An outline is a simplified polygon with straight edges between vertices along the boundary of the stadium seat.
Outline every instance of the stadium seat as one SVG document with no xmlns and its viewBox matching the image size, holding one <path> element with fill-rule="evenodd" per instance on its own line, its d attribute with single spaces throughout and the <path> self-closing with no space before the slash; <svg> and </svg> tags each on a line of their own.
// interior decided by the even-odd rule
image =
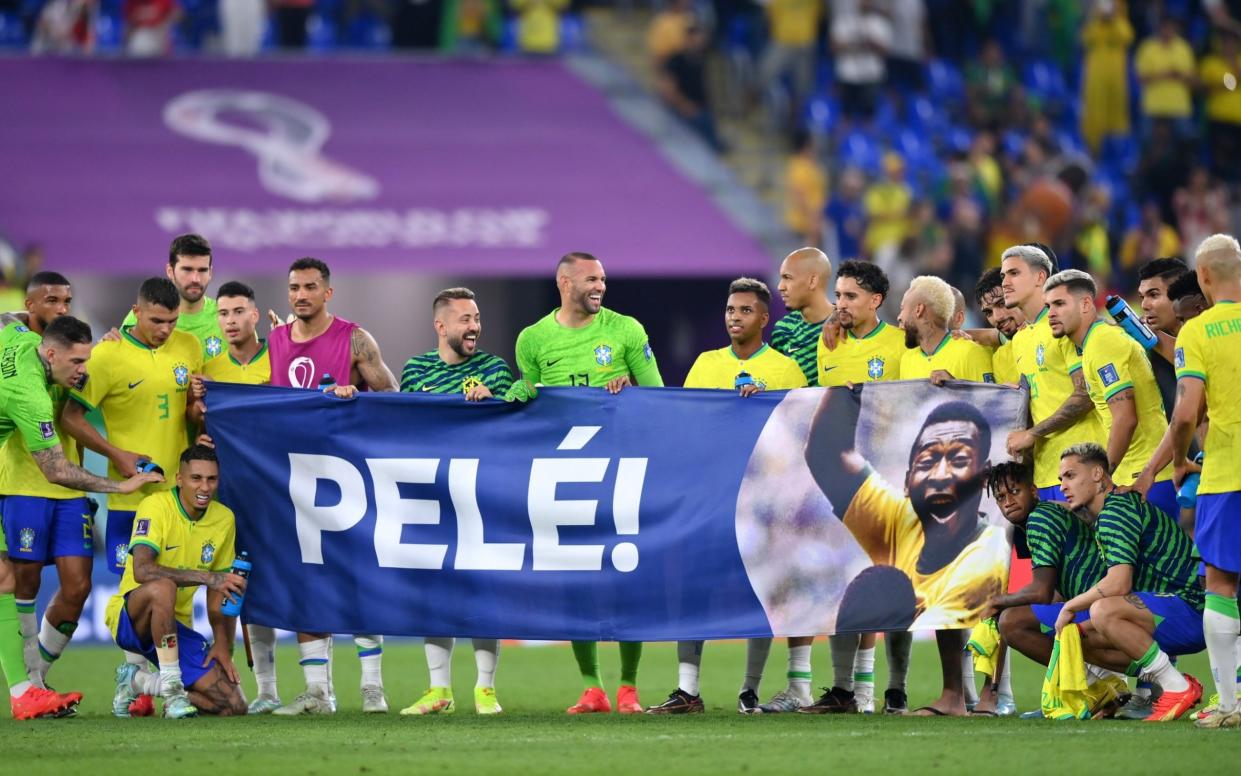
<svg viewBox="0 0 1241 776">
<path fill-rule="evenodd" d="M 96 19 L 95 30 L 96 42 L 95 47 L 96 53 L 109 53 L 120 52 L 122 45 L 122 23 L 120 18 L 119 9 L 106 12 L 102 6 Z"/>
<path fill-rule="evenodd" d="M 27 35 L 24 25 L 19 17 L 13 13 L 0 13 L 0 48 L 24 49 L 27 44 Z"/>
<path fill-rule="evenodd" d="M 959 126 L 955 126 L 950 129 L 947 136 L 947 147 L 950 152 L 960 154 L 968 154 L 974 138 L 973 132 L 968 128 Z"/>
<path fill-rule="evenodd" d="M 842 138 L 838 152 L 840 162 L 842 167 L 854 166 L 861 169 L 869 175 L 875 175 L 879 173 L 882 152 L 877 142 L 865 132 L 859 130 L 855 130 L 848 133 Z"/>
<path fill-rule="evenodd" d="M 1137 141 L 1132 135 L 1126 136 L 1113 136 L 1104 137 L 1100 148 L 1099 161 L 1103 165 L 1126 174 L 1131 174 L 1139 161 L 1140 151 Z"/>
<path fill-rule="evenodd" d="M 964 81 L 960 71 L 951 63 L 941 59 L 934 59 L 928 64 L 927 73 L 930 93 L 933 98 L 945 106 L 959 102 L 964 96 Z"/>
<path fill-rule="evenodd" d="M 337 47 L 338 35 L 336 24 L 330 19 L 318 13 L 313 13 L 307 23 L 308 38 L 306 50 L 321 53 L 333 50 Z"/>
<path fill-rule="evenodd" d="M 369 13 L 361 13 L 350 24 L 346 34 L 344 44 L 350 49 L 382 51 L 391 48 L 391 34 L 389 26 L 384 20 L 380 19 Z"/>
<path fill-rule="evenodd" d="M 561 52 L 571 52 L 583 50 L 587 44 L 586 28 L 584 20 L 579 14 L 567 13 L 560 19 Z"/>
<path fill-rule="evenodd" d="M 1055 65 L 1046 61 L 1036 60 L 1026 64 L 1023 74 L 1023 82 L 1031 94 L 1044 100 L 1058 105 L 1068 101 L 1069 91 L 1063 75 Z"/>
<path fill-rule="evenodd" d="M 820 137 L 830 136 L 835 128 L 840 114 L 838 103 L 831 97 L 819 94 L 808 101 L 805 111 L 805 127 L 810 133 Z"/>
<path fill-rule="evenodd" d="M 946 112 L 931 99 L 925 96 L 919 96 L 908 102 L 906 121 L 909 126 L 926 133 L 932 133 L 941 129 L 947 124 Z"/>
<path fill-rule="evenodd" d="M 1011 129 L 1004 132 L 1002 139 L 1002 148 L 1005 155 L 1010 158 L 1016 158 L 1020 156 L 1028 138 L 1026 134 L 1015 129 Z"/>
</svg>

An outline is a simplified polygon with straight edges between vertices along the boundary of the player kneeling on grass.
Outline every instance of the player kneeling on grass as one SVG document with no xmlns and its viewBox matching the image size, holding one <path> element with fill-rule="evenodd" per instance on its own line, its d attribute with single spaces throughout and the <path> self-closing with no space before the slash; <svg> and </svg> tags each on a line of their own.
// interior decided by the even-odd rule
<svg viewBox="0 0 1241 776">
<path fill-rule="evenodd" d="M 1060 466 L 1060 486 L 1071 508 L 1092 528 L 1107 571 L 1100 583 L 1064 603 L 1054 625 L 1057 634 L 1072 621 L 1081 626 L 1084 656 L 1089 663 L 1153 682 L 1164 690 L 1145 721 L 1160 722 L 1177 719 L 1199 702 L 1203 688 L 1195 678 L 1183 674 L 1170 663 L 1169 655 L 1191 654 L 1205 650 L 1202 626 L 1204 599 L 1190 540 L 1174 519 L 1141 498 L 1138 493 L 1118 493 L 1110 474 L 1108 453 L 1097 443 L 1079 443 L 1062 451 Z"/>
<path fill-rule="evenodd" d="M 220 612 L 225 597 L 244 592 L 246 580 L 229 572 L 235 556 L 235 525 L 232 511 L 215 501 L 219 480 L 219 468 L 214 449 L 198 444 L 182 453 L 174 489 L 151 495 L 139 504 L 129 545 L 130 551 L 118 593 L 109 602 L 105 620 L 120 648 L 144 655 L 159 667 L 158 675 L 140 671 L 130 662 L 118 667 L 114 708 L 127 708 L 139 693 L 163 696 L 165 717 L 182 718 L 199 714 L 244 715 L 248 711 L 232 656 L 236 621 Z M 197 586 L 207 586 L 207 609 L 214 639 L 213 644 L 192 629 L 192 602 Z"/>
</svg>

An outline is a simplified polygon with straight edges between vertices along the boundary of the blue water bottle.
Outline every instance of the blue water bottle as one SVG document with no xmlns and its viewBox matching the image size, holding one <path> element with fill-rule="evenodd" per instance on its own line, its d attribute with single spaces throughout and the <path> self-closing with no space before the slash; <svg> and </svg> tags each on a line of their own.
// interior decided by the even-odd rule
<svg viewBox="0 0 1241 776">
<path fill-rule="evenodd" d="M 1140 317 L 1136 314 L 1124 299 L 1116 295 L 1108 295 L 1106 299 L 1106 309 L 1120 327 L 1147 350 L 1155 347 L 1158 341 L 1156 336 Z"/>
<path fill-rule="evenodd" d="M 337 387 L 337 382 L 330 374 L 325 372 L 322 376 L 318 386 L 319 393 L 326 392 Z"/>
<path fill-rule="evenodd" d="M 235 617 L 240 616 L 245 593 L 244 592 L 231 596 L 224 601 L 220 611 L 226 616 Z M 236 557 L 232 566 L 231 572 L 248 580 L 252 566 L 247 553 L 243 551 Z"/>
<path fill-rule="evenodd" d="M 734 385 L 735 389 L 741 389 L 743 386 L 753 384 L 754 380 L 750 374 L 743 370 L 736 376 Z"/>
<path fill-rule="evenodd" d="M 165 474 L 161 466 L 146 458 L 137 460 L 135 468 L 138 473 L 156 473 L 162 476 Z"/>
<path fill-rule="evenodd" d="M 1193 472 L 1186 476 L 1177 492 L 1176 498 L 1178 505 L 1183 509 L 1190 509 L 1196 507 L 1197 492 L 1200 481 L 1200 472 Z M 1205 457 L 1201 451 L 1194 459 L 1194 462 L 1200 465 Z"/>
</svg>

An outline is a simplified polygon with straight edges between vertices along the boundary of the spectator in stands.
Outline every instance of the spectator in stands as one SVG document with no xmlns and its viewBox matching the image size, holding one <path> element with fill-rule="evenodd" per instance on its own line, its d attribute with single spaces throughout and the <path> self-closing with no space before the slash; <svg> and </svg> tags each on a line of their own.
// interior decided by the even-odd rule
<svg viewBox="0 0 1241 776">
<path fill-rule="evenodd" d="M 124 22 L 124 38 L 126 55 L 137 57 L 151 57 L 166 56 L 171 53 L 173 41 L 173 30 L 182 17 L 182 10 L 175 0 L 125 0 L 122 7 L 122 15 Z"/>
<path fill-rule="evenodd" d="M 1128 51 L 1134 40 L 1133 28 L 1115 0 L 1096 0 L 1081 35 L 1084 50 L 1081 126 L 1082 137 L 1091 153 L 1097 155 L 1103 138 L 1111 135 L 1124 136 L 1130 134 L 1129 102 L 1127 68 Z"/>
<path fill-rule="evenodd" d="M 995 157 L 995 138 L 993 134 L 984 131 L 978 133 L 972 140 L 968 155 L 969 171 L 973 189 L 982 198 L 988 213 L 998 212 L 1000 200 L 1003 195 L 1004 178 L 1002 169 Z"/>
<path fill-rule="evenodd" d="M 1241 170 L 1237 169 L 1241 161 L 1241 90 L 1238 81 L 1241 76 L 1241 59 L 1239 55 L 1238 34 L 1222 29 L 1216 36 L 1216 49 L 1203 58 L 1199 70 L 1199 79 L 1206 94 L 1205 113 L 1208 123 L 1212 170 L 1221 179 L 1234 183 L 1241 179 Z"/>
<path fill-rule="evenodd" d="M 912 192 L 906 181 L 904 159 L 896 152 L 887 152 L 882 159 L 883 178 L 873 184 L 867 189 L 864 199 L 864 210 L 867 223 L 863 244 L 863 252 L 868 257 L 874 257 L 876 253 L 886 247 L 898 246 L 908 234 Z"/>
<path fill-rule="evenodd" d="M 700 25 L 694 25 L 687 29 L 685 47 L 666 61 L 659 75 L 657 88 L 665 103 L 686 123 L 717 151 L 722 152 L 724 148 L 717 134 L 708 94 L 706 79 L 706 59 L 708 39 L 705 31 Z"/>
<path fill-rule="evenodd" d="M 1143 144 L 1142 155 L 1134 175 L 1134 186 L 1139 196 L 1157 201 L 1165 220 L 1172 220 L 1174 216 L 1172 201 L 1175 191 L 1183 186 L 1194 163 L 1194 152 L 1187 140 L 1177 135 L 1169 122 L 1161 121 L 1152 126 L 1150 136 Z M 1166 253 L 1157 256 L 1170 255 Z"/>
<path fill-rule="evenodd" d="M 889 84 L 899 90 L 908 91 L 919 91 L 923 85 L 923 72 L 926 65 L 926 50 L 928 34 L 926 26 L 926 0 L 889 0 L 890 17 L 892 30 L 891 46 L 888 52 L 887 71 Z"/>
<path fill-rule="evenodd" d="M 1114 271 L 1110 246 L 1111 240 L 1108 230 L 1107 216 L 1111 206 L 1111 198 L 1106 188 L 1091 185 L 1087 187 L 1082 197 L 1083 203 L 1076 216 L 1078 222 L 1073 247 L 1078 266 L 1082 266 L 1099 280 L 1103 286 L 1111 288 L 1114 284 L 1110 281 Z"/>
<path fill-rule="evenodd" d="M 799 130 L 794 133 L 793 150 L 786 169 L 786 195 L 785 222 L 789 229 L 799 237 L 800 244 L 806 246 L 818 246 L 822 245 L 824 212 L 827 189 L 827 174 L 817 156 L 813 138 L 804 130 Z"/>
<path fill-rule="evenodd" d="M 1188 123 L 1193 111 L 1191 91 L 1195 75 L 1195 58 L 1189 43 L 1180 35 L 1177 20 L 1168 14 L 1160 20 L 1157 34 L 1142 41 L 1136 52 L 1135 67 L 1141 86 L 1141 111 L 1148 123 L 1162 121 L 1172 122 L 1180 135 L 1185 135 L 1189 129 Z"/>
<path fill-rule="evenodd" d="M 838 189 L 826 208 L 826 231 L 824 243 L 824 252 L 837 261 L 861 258 L 861 247 L 866 225 L 863 197 L 866 183 L 864 174 L 857 167 L 848 167 L 842 173 Z"/>
<path fill-rule="evenodd" d="M 500 0 L 445 0 L 440 32 L 440 49 L 447 53 L 482 53 L 494 48 L 499 44 L 503 22 Z"/>
<path fill-rule="evenodd" d="M 685 46 L 686 30 L 695 23 L 693 0 L 673 0 L 670 4 L 654 15 L 647 32 L 647 47 L 653 63 L 657 68 L 662 66 L 667 59 L 682 50 Z"/>
<path fill-rule="evenodd" d="M 779 125 L 794 125 L 815 85 L 816 44 L 818 29 L 823 13 L 824 0 L 769 0 L 766 6 L 769 28 L 769 42 L 760 63 L 760 80 L 768 95 L 779 88 L 786 78 L 791 88 L 788 104 L 789 117 L 776 117 Z"/>
<path fill-rule="evenodd" d="M 267 14 L 267 0 L 219 0 L 218 13 L 221 31 L 222 51 L 229 57 L 247 57 L 256 55 L 260 51 Z"/>
<path fill-rule="evenodd" d="M 833 6 L 833 18 L 831 28 L 831 45 L 835 56 L 836 78 L 840 88 L 841 106 L 844 114 L 851 118 L 867 120 L 874 116 L 879 92 L 886 80 L 886 57 L 891 48 L 893 34 L 891 22 L 879 11 L 873 0 L 861 0 L 855 4 L 850 0 L 837 0 Z"/>
<path fill-rule="evenodd" d="M 984 46 L 980 58 L 969 65 L 966 70 L 966 86 L 968 101 L 968 110 L 971 122 L 975 126 L 996 130 L 1003 127 L 1006 109 L 1018 84 L 1013 68 L 1006 60 L 1000 44 L 995 40 L 989 40 Z"/>
<path fill-rule="evenodd" d="M 1241 3 L 1237 0 L 1203 0 L 1203 5 L 1217 31 L 1227 31 L 1237 35 L 1241 35 Z"/>
<path fill-rule="evenodd" d="M 1227 191 L 1222 186 L 1215 184 L 1204 167 L 1194 167 L 1185 186 L 1175 192 L 1173 201 L 1177 226 L 1184 248 L 1183 256 L 1192 257 L 1201 241 L 1211 234 L 1230 231 Z"/>
<path fill-rule="evenodd" d="M 1126 273 L 1132 273 L 1141 265 L 1160 257 L 1180 255 L 1182 246 L 1181 240 L 1175 229 L 1164 221 L 1158 203 L 1149 199 L 1142 205 L 1139 223 L 1133 226 L 1126 234 L 1122 243 L 1120 254 L 1120 269 Z"/>
<path fill-rule="evenodd" d="M 520 50 L 527 54 L 549 55 L 557 53 L 560 47 L 560 15 L 569 6 L 569 0 L 511 0 L 511 7 L 517 12 L 519 21 L 518 44 Z"/>
<path fill-rule="evenodd" d="M 436 50 L 440 44 L 441 29 L 444 22 L 444 0 L 393 0 L 394 4 L 391 13 L 391 26 L 393 46 L 398 49 L 407 50 Z"/>
<path fill-rule="evenodd" d="M 96 0 L 49 0 L 43 7 L 39 15 L 32 42 L 32 52 L 38 54 L 91 54 L 95 49 L 95 20 L 97 12 Z"/>
<path fill-rule="evenodd" d="M 287 50 L 300 50 L 306 47 L 308 40 L 308 32 L 307 25 L 314 6 L 314 0 L 271 0 L 274 11 L 273 18 L 275 28 L 277 47 Z"/>
</svg>

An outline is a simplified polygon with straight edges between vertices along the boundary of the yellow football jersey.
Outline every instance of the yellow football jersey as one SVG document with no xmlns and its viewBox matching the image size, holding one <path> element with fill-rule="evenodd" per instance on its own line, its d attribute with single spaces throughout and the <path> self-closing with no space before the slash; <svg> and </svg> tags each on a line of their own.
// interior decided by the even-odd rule
<svg viewBox="0 0 1241 776">
<path fill-rule="evenodd" d="M 1204 461 L 1198 493 L 1213 494 L 1241 491 L 1241 468 L 1238 463 L 1241 452 L 1241 306 L 1230 300 L 1219 300 L 1214 306 L 1187 322 L 1178 334 L 1174 358 L 1178 380 L 1197 379 L 1204 381 L 1207 411 L 1210 421 L 1204 447 Z"/>
<path fill-rule="evenodd" d="M 1031 418 L 1038 424 L 1053 414 L 1073 392 L 1074 388 L 1070 372 L 1081 367 L 1073 344 L 1066 338 L 1055 339 L 1047 319 L 1045 307 L 1035 320 L 1017 332 L 1011 341 L 1016 369 L 1029 385 Z M 1088 441 L 1106 445 L 1106 436 L 1095 413 L 1090 413 L 1068 428 L 1037 441 L 1034 449 L 1035 483 L 1037 488 L 1047 488 L 1059 485 L 1059 457 L 1062 450 L 1074 444 Z"/>
<path fill-rule="evenodd" d="M 872 471 L 855 494 L 844 514 L 843 522 L 874 564 L 894 566 L 904 572 L 912 582 L 917 602 L 917 616 L 911 629 L 965 628 L 976 624 L 990 599 L 1006 591 L 1010 548 L 1005 532 L 998 527 L 985 525 L 977 539 L 965 547 L 951 563 L 929 574 L 920 574 L 916 564 L 925 544 L 925 533 L 910 501 Z"/>
<path fill-rule="evenodd" d="M 954 338 L 949 332 L 931 354 L 927 355 L 919 348 L 911 348 L 903 354 L 900 370 L 900 380 L 928 379 L 935 370 L 943 370 L 952 375 L 954 379 L 965 381 L 995 383 L 990 352 L 985 347 L 970 340 Z"/>
<path fill-rule="evenodd" d="M 202 370 L 202 346 L 194 335 L 176 329 L 161 347 L 153 349 L 141 343 L 124 327 L 121 341 L 102 342 L 95 347 L 88 365 L 89 378 L 85 388 L 71 391 L 71 397 L 88 409 L 98 409 L 102 412 L 108 442 L 122 449 L 147 455 L 167 473 L 167 482 L 160 484 L 149 484 L 133 494 L 110 494 L 108 502 L 109 509 L 131 511 L 148 495 L 172 487 L 172 475 L 177 469 L 180 455 L 188 445 L 185 411 L 191 375 Z M 109 476 L 117 480 L 121 476 L 110 463 Z"/>
<path fill-rule="evenodd" d="M 906 350 L 904 330 L 881 321 L 870 333 L 860 338 L 847 331 L 834 350 L 828 350 L 820 337 L 817 348 L 819 386 L 842 386 L 848 383 L 858 384 L 867 382 L 903 379 L 900 371 L 902 358 Z"/>
<path fill-rule="evenodd" d="M 736 356 L 731 347 L 727 347 L 702 353 L 698 356 L 685 380 L 684 388 L 734 389 L 737 376 L 743 371 L 750 374 L 755 383 L 765 390 L 784 390 L 804 387 L 808 384 L 805 375 L 795 361 L 764 344 L 753 356 L 743 361 Z"/>
<path fill-rule="evenodd" d="M 1007 385 L 1018 385 L 1020 381 L 1020 375 L 1016 368 L 1014 360 L 1012 341 L 1009 340 L 993 351 L 992 356 L 994 375 L 997 383 Z"/>
<path fill-rule="evenodd" d="M 199 520 L 192 520 L 179 499 L 179 488 L 175 488 L 146 497 L 137 508 L 129 545 L 131 554 L 135 546 L 145 545 L 157 553 L 156 563 L 169 568 L 222 572 L 230 571 L 235 557 L 235 521 L 233 511 L 213 500 Z M 132 554 L 128 557 L 118 592 L 110 599 L 105 612 L 105 621 L 115 638 L 120 613 L 127 594 L 140 586 L 134 579 Z M 193 597 L 198 586 L 179 587 L 176 594 L 175 617 L 184 625 L 192 628 Z"/>
<path fill-rule="evenodd" d="M 215 380 L 222 382 L 258 385 L 265 385 L 270 383 L 271 371 L 268 347 L 265 340 L 261 340 L 261 348 L 250 362 L 243 364 L 234 359 L 227 349 L 207 361 L 203 368 L 205 374 Z"/>
<path fill-rule="evenodd" d="M 22 435 L 18 433 L 11 435 L 0 449 L 0 495 L 13 495 L 59 499 L 81 498 L 85 495 L 82 491 L 70 489 L 49 482 L 35 461 Z M 51 385 L 49 391 L 54 410 L 53 425 L 67 460 L 81 464 L 81 455 L 76 440 L 64 433 L 59 421 L 60 413 L 68 396 L 68 390 L 58 385 Z"/>
<path fill-rule="evenodd" d="M 1161 395 L 1148 359 L 1142 347 L 1118 327 L 1097 319 L 1087 333 L 1078 352 L 1082 360 L 1082 370 L 1105 437 L 1111 432 L 1112 416 L 1108 400 L 1125 389 L 1133 389 L 1137 422 L 1128 450 L 1114 472 L 1114 481 L 1120 485 L 1131 485 L 1156 450 L 1167 428 Z M 1155 477 L 1160 482 L 1173 477 L 1170 465 Z"/>
</svg>

